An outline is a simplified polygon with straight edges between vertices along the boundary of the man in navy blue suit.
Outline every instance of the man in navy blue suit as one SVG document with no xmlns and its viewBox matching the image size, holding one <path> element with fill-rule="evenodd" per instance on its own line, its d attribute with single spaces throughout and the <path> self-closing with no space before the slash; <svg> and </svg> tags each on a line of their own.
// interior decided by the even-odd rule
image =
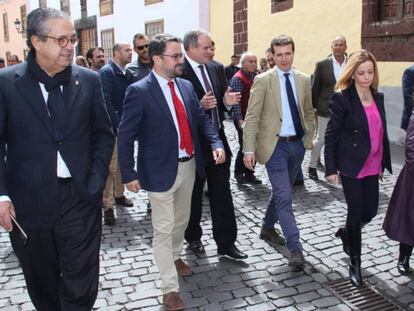
<svg viewBox="0 0 414 311">
<path fill-rule="evenodd" d="M 72 64 L 74 51 L 77 41 L 76 33 L 69 16 L 60 11 L 49 8 L 33 10 L 27 17 L 27 43 L 30 51 L 26 62 L 0 71 L 0 226 L 9 231 L 13 249 L 20 262 L 30 297 L 36 309 L 49 311 L 72 310 L 91 311 L 97 296 L 99 273 L 99 254 L 102 224 L 102 193 L 108 173 L 108 167 L 113 148 L 114 139 L 109 118 L 105 106 L 99 78 L 95 72 Z M 14 215 L 28 237 L 26 243 L 19 233 L 17 226 L 12 223 L 10 214 Z"/>
<path fill-rule="evenodd" d="M 191 196 L 196 172 L 202 176 L 206 175 L 202 161 L 199 139 L 199 135 L 204 136 L 210 143 L 211 152 L 216 164 L 222 164 L 225 160 L 224 147 L 215 128 L 201 107 L 190 82 L 176 77 L 182 74 L 183 56 L 179 38 L 164 34 L 155 37 L 149 44 L 149 53 L 153 71 L 146 77 L 128 88 L 125 99 L 123 113 L 118 133 L 118 151 L 122 178 L 128 189 L 133 192 L 138 192 L 141 188 L 147 190 L 152 207 L 153 243 L 154 258 L 159 269 L 162 281 L 163 300 L 166 310 L 178 310 L 185 307 L 179 295 L 178 275 L 183 276 L 192 274 L 191 268 L 180 259 L 185 231 L 190 215 Z M 134 142 L 137 138 L 139 145 L 138 150 L 137 171 L 134 164 Z"/>
<path fill-rule="evenodd" d="M 125 42 L 119 42 L 114 44 L 113 49 L 113 59 L 99 71 L 104 96 L 108 112 L 111 120 L 114 132 L 116 135 L 123 110 L 123 103 L 127 87 L 133 82 L 131 73 L 126 70 L 126 65 L 131 62 L 132 54 L 132 49 L 130 44 Z M 105 224 L 110 226 L 115 224 L 114 203 L 121 206 L 128 207 L 133 207 L 133 202 L 124 195 L 124 186 L 121 179 L 116 142 L 109 168 L 109 174 L 103 195 L 104 211 L 104 218 Z"/>
</svg>

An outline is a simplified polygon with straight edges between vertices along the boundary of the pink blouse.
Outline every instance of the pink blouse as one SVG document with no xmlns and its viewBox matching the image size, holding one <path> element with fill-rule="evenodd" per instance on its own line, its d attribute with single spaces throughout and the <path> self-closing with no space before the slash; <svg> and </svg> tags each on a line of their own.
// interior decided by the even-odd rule
<svg viewBox="0 0 414 311">
<path fill-rule="evenodd" d="M 382 120 L 376 104 L 373 100 L 370 106 L 364 106 L 364 110 L 367 117 L 369 129 L 371 149 L 367 159 L 357 177 L 359 179 L 368 176 L 376 175 L 382 173 L 382 167 L 383 145 L 383 129 Z"/>
</svg>

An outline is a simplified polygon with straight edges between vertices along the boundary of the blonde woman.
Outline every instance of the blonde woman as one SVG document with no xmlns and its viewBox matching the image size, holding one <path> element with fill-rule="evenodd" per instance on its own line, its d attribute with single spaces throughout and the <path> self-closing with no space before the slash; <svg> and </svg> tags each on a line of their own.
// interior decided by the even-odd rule
<svg viewBox="0 0 414 311">
<path fill-rule="evenodd" d="M 336 91 L 330 100 L 330 120 L 328 124 L 325 139 L 325 175 L 329 182 L 337 183 L 340 175 L 347 204 L 347 214 L 346 225 L 337 231 L 336 236 L 342 239 L 344 250 L 350 257 L 349 273 L 351 281 L 355 286 L 362 286 L 361 267 L 361 227 L 369 222 L 376 216 L 378 208 L 379 186 L 378 179 L 382 179 L 385 167 L 391 173 L 391 163 L 388 137 L 387 133 L 383 94 L 378 91 L 378 71 L 375 57 L 365 49 L 354 53 L 350 56 L 346 66 L 336 85 Z"/>
</svg>

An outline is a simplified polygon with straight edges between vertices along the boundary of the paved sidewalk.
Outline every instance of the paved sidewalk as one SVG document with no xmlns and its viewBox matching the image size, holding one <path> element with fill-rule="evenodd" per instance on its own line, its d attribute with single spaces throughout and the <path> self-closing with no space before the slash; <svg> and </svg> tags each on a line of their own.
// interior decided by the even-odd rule
<svg viewBox="0 0 414 311">
<path fill-rule="evenodd" d="M 243 262 L 236 262 L 216 256 L 216 246 L 212 238 L 211 223 L 208 206 L 206 206 L 203 221 L 204 236 L 203 241 L 206 247 L 206 255 L 198 257 L 184 249 L 183 258 L 193 267 L 194 275 L 180 279 L 183 300 L 189 310 L 247 310 L 251 311 L 278 310 L 352 310 L 347 305 L 332 294 L 321 284 L 346 277 L 348 260 L 343 252 L 340 240 L 334 237 L 337 228 L 344 223 L 346 210 L 342 190 L 328 185 L 323 178 L 317 182 L 306 179 L 304 187 L 296 187 L 294 193 L 294 208 L 304 247 L 304 252 L 307 264 L 304 272 L 291 272 L 287 265 L 286 248 L 272 246 L 258 238 L 262 218 L 270 191 L 270 187 L 264 167 L 258 165 L 257 174 L 264 182 L 261 186 L 238 186 L 232 176 L 231 183 L 238 224 L 238 241 L 240 248 L 248 254 L 249 258 Z M 96 310 L 163 310 L 158 271 L 153 262 L 151 246 L 151 219 L 146 210 L 146 195 L 141 192 L 133 196 L 134 208 L 118 208 L 118 219 L 115 227 L 104 226 L 101 251 L 100 290 L 95 306 Z M 381 228 L 387 204 L 399 171 L 387 176 L 380 187 L 380 207 L 378 216 L 363 230 L 362 268 L 364 280 L 384 294 L 397 300 L 407 310 L 414 310 L 414 278 L 399 276 L 396 267 L 398 244 L 386 238 Z M 1 231 L 0 236 L 0 310 L 33 310 L 17 260 L 12 251 L 7 234 Z M 226 128 L 233 150 L 237 150 L 237 134 L 228 122 Z M 303 167 L 307 168 L 308 153 Z"/>
</svg>

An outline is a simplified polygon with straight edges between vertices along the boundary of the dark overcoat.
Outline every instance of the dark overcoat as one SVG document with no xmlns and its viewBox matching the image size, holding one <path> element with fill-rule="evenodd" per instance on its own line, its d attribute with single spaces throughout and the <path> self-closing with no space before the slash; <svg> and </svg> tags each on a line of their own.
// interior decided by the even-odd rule
<svg viewBox="0 0 414 311">
<path fill-rule="evenodd" d="M 384 221 L 383 228 L 390 239 L 414 246 L 414 165 L 414 114 L 412 114 L 410 120 L 407 130 L 406 143 L 406 159 L 405 164 L 398 178 L 390 200 L 389 206 Z"/>
</svg>

